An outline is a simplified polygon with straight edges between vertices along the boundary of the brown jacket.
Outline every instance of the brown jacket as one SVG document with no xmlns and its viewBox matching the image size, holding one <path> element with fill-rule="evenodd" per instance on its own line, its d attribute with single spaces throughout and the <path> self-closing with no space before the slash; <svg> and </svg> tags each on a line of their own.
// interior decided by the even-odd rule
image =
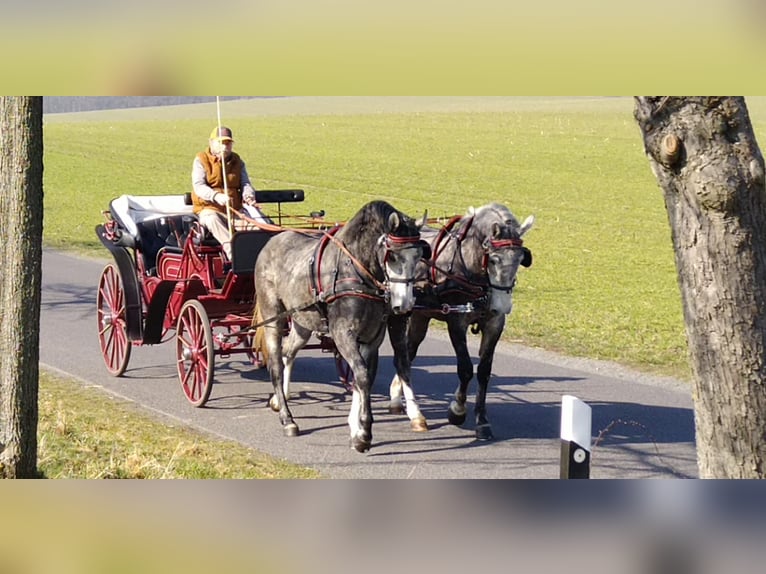
<svg viewBox="0 0 766 574">
<path fill-rule="evenodd" d="M 242 207 L 242 191 L 241 187 L 242 161 L 239 155 L 233 152 L 225 162 L 226 182 L 231 207 L 239 211 Z M 217 192 L 224 193 L 223 172 L 220 158 L 210 153 L 209 149 L 196 154 L 206 171 L 208 185 Z M 214 209 L 226 215 L 226 208 L 214 202 L 209 202 L 199 197 L 192 190 L 192 200 L 194 213 L 198 213 L 204 208 Z"/>
</svg>

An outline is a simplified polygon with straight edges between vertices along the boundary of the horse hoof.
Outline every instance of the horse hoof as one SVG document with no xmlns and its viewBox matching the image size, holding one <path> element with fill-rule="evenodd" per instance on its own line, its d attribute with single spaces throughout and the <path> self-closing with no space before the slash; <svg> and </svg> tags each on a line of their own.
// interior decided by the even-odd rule
<svg viewBox="0 0 766 574">
<path fill-rule="evenodd" d="M 448 419 L 449 423 L 455 426 L 462 426 L 465 422 L 466 418 L 466 414 L 459 415 L 453 412 L 451 408 L 448 411 Z"/>
<path fill-rule="evenodd" d="M 299 430 L 297 425 L 293 423 L 282 426 L 285 437 L 295 437 L 299 435 Z"/>
<path fill-rule="evenodd" d="M 421 416 L 411 420 L 411 429 L 415 432 L 428 432 L 428 426 L 425 417 Z"/>
<path fill-rule="evenodd" d="M 396 415 L 400 415 L 405 413 L 404 409 L 402 405 L 393 403 L 389 405 L 389 414 Z"/>
<path fill-rule="evenodd" d="M 480 441 L 489 441 L 494 439 L 490 424 L 485 424 L 483 425 L 477 426 L 475 431 L 476 435 L 476 439 Z"/>
<path fill-rule="evenodd" d="M 360 453 L 364 453 L 370 450 L 371 446 L 371 442 L 370 441 L 358 438 L 352 438 L 352 448 Z"/>
</svg>

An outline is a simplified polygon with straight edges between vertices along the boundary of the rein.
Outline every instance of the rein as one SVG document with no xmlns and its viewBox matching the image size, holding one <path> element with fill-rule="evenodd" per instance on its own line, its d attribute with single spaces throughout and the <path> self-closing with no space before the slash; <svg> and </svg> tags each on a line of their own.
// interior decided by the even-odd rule
<svg viewBox="0 0 766 574">
<path fill-rule="evenodd" d="M 328 231 L 323 229 L 317 230 L 309 229 L 291 228 L 287 229 L 277 225 L 264 223 L 256 220 L 244 214 L 235 212 L 239 218 L 261 229 L 271 231 L 289 231 L 301 234 L 308 237 L 315 237 L 319 232 L 324 236 L 320 242 L 321 248 L 318 259 L 321 265 L 321 254 L 329 241 L 334 242 L 337 247 L 349 258 L 355 268 L 371 282 L 375 288 L 382 291 L 386 291 L 386 285 L 377 280 L 374 276 L 347 248 L 344 243 L 334 236 L 342 227 L 341 223 L 336 225 Z M 390 237 L 394 240 L 404 239 L 402 238 Z"/>
</svg>

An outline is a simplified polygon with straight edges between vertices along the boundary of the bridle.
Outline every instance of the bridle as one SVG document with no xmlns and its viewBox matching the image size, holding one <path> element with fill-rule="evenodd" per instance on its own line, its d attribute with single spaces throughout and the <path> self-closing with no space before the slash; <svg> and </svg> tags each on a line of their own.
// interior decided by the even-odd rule
<svg viewBox="0 0 766 574">
<path fill-rule="evenodd" d="M 489 256 L 493 252 L 508 249 L 523 249 L 523 240 L 519 238 L 509 238 L 511 239 L 490 240 L 485 248 L 485 252 L 482 261 L 482 270 L 487 276 L 488 285 L 492 289 L 503 292 L 507 294 L 511 293 L 515 286 L 516 280 L 514 279 L 510 286 L 500 286 L 492 283 L 488 273 Z"/>
<path fill-rule="evenodd" d="M 421 247 L 421 239 L 419 234 L 415 236 L 396 236 L 389 234 L 384 234 L 378 239 L 377 243 L 378 247 L 385 246 L 382 263 L 379 261 L 384 273 L 386 286 L 390 283 L 415 284 L 415 272 L 411 278 L 391 278 L 388 274 L 388 263 L 391 253 L 403 251 L 407 249 L 416 249 Z"/>
<path fill-rule="evenodd" d="M 377 240 L 377 247 L 385 246 L 381 268 L 385 277 L 382 282 L 353 255 L 342 241 L 335 236 L 342 226 L 338 225 L 328 231 L 323 231 L 323 235 L 310 261 L 311 290 L 316 300 L 328 303 L 342 296 L 353 296 L 363 298 L 387 301 L 390 295 L 390 283 L 414 283 L 416 278 L 392 278 L 388 276 L 387 262 L 391 253 L 413 248 L 418 248 L 421 242 L 420 235 L 410 236 L 397 236 L 390 234 L 384 234 Z M 322 265 L 324 252 L 330 241 L 334 243 L 343 254 L 348 257 L 360 277 L 361 281 L 343 280 L 337 279 L 337 272 L 331 295 L 327 296 L 322 283 Z M 334 288 L 341 282 L 352 284 L 351 288 L 338 291 Z M 372 293 L 358 288 L 360 284 L 371 284 L 374 290 Z M 380 264 L 380 256 L 376 255 Z"/>
<path fill-rule="evenodd" d="M 453 217 L 439 232 L 434 243 L 433 254 L 430 263 L 430 279 L 432 284 L 437 285 L 437 273 L 441 273 L 449 279 L 461 284 L 469 290 L 474 291 L 481 290 L 482 294 L 489 288 L 509 294 L 515 286 L 515 280 L 508 286 L 495 285 L 491 281 L 488 273 L 489 257 L 491 253 L 507 249 L 523 249 L 523 240 L 519 238 L 491 239 L 485 240 L 482 246 L 484 253 L 482 258 L 481 269 L 482 278 L 486 278 L 486 282 L 478 282 L 456 275 L 453 271 L 453 262 L 448 270 L 441 269 L 435 264 L 439 257 L 451 240 L 456 241 L 455 257 L 460 257 L 463 267 L 467 269 L 462 253 L 462 245 L 474 221 L 474 215 L 464 219 L 459 215 Z M 457 231 L 452 230 L 459 221 L 463 222 Z"/>
</svg>

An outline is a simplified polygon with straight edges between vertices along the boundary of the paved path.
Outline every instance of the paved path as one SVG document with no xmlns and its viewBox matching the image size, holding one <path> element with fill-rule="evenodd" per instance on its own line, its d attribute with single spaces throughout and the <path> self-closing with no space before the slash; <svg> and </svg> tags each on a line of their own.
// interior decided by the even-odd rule
<svg viewBox="0 0 766 574">
<path fill-rule="evenodd" d="M 406 417 L 387 414 L 385 394 L 393 372 L 390 348 L 386 343 L 381 350 L 381 365 L 373 396 L 374 424 L 372 451 L 361 455 L 350 448 L 346 420 L 350 401 L 337 379 L 332 356 L 307 350 L 296 361 L 291 408 L 302 433 L 298 438 L 284 438 L 277 417 L 266 406 L 270 387 L 265 370 L 256 370 L 238 357 L 217 362 L 212 396 L 206 408 L 195 409 L 186 401 L 176 376 L 174 342 L 135 348 L 125 376 L 115 379 L 105 372 L 97 340 L 95 302 L 97 282 L 106 260 L 83 259 L 52 251 L 44 251 L 41 329 L 41 362 L 44 368 L 68 375 L 144 406 L 161 419 L 186 425 L 246 444 L 260 451 L 320 470 L 328 478 L 559 478 L 559 424 L 561 396 L 571 393 L 593 407 L 593 435 L 609 429 L 592 453 L 592 478 L 697 477 L 692 401 L 689 387 L 680 382 L 636 374 L 614 365 L 571 359 L 512 345 L 501 345 L 496 355 L 488 400 L 489 414 L 497 440 L 490 443 L 475 442 L 470 413 L 465 429 L 447 424 L 446 410 L 457 381 L 451 349 L 445 334 L 432 329 L 414 365 L 413 379 L 431 430 L 424 434 L 411 433 Z M 470 344 L 475 355 L 479 340 L 473 338 Z"/>
</svg>

